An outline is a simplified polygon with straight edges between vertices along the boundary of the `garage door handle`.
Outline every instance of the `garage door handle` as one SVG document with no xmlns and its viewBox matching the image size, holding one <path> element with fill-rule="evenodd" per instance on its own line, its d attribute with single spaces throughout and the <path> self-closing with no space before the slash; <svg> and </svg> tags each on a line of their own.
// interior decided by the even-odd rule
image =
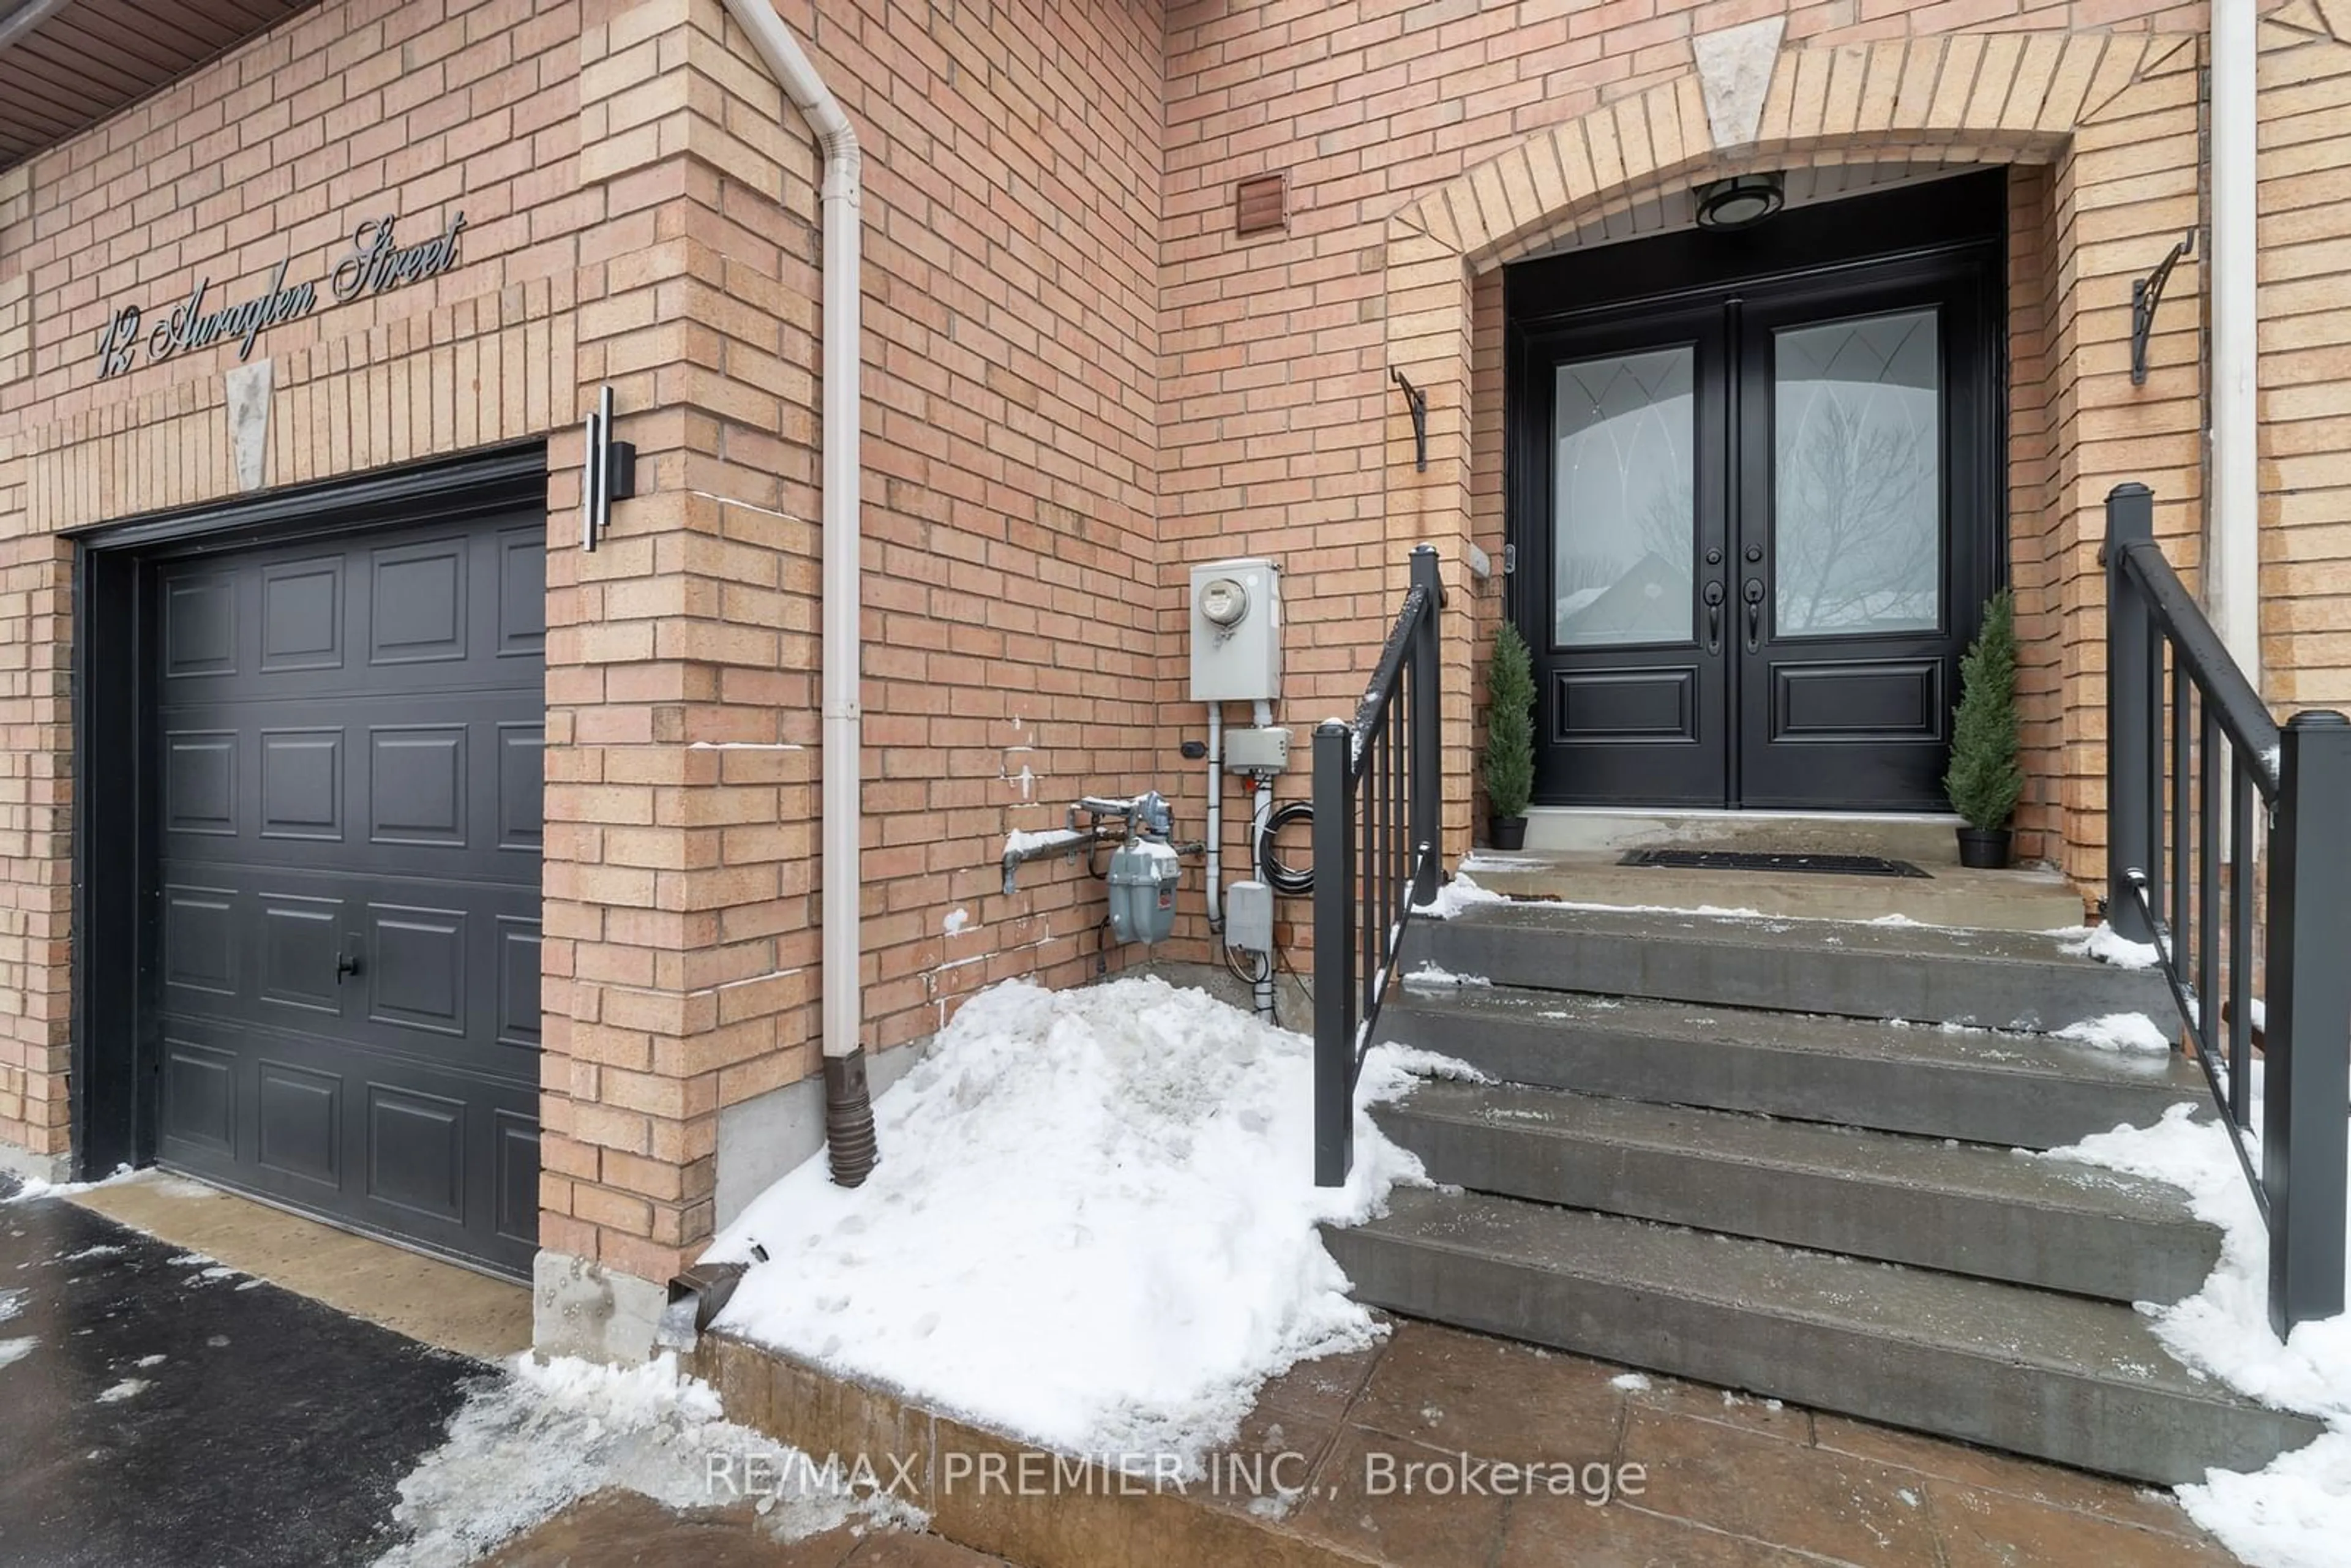
<svg viewBox="0 0 2351 1568">
<path fill-rule="evenodd" d="M 361 964 L 358 951 L 355 946 L 338 955 L 336 961 L 336 977 L 339 987 L 346 976 L 354 977 L 360 973 Z"/>
</svg>

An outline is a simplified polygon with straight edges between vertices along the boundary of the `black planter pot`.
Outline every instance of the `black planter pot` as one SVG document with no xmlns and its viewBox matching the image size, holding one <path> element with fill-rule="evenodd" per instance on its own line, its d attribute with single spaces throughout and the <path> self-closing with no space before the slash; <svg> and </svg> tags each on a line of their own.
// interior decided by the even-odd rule
<svg viewBox="0 0 2351 1568">
<path fill-rule="evenodd" d="M 1527 821 L 1523 816 L 1508 818 L 1495 818 L 1490 820 L 1489 830 L 1493 848 L 1499 851 L 1520 851 L 1523 846 Z"/>
<path fill-rule="evenodd" d="M 1963 827 L 1957 830 L 1959 865 L 1972 869 L 2004 869 L 2009 865 L 2011 849 L 2011 831 L 2006 828 L 1988 830 Z"/>
</svg>

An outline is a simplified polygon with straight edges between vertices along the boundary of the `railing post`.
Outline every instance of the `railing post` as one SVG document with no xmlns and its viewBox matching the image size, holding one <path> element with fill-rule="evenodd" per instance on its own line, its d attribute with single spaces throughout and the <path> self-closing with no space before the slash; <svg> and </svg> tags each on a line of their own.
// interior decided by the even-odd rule
<svg viewBox="0 0 2351 1568">
<path fill-rule="evenodd" d="M 1410 831 L 1415 876 L 1411 903 L 1424 905 L 1437 895 L 1437 847 L 1440 839 L 1442 809 L 1441 654 L 1439 630 L 1445 596 L 1436 548 L 1423 543 L 1411 552 L 1411 586 L 1426 590 L 1426 609 L 1411 656 L 1409 730 L 1410 737 Z"/>
<path fill-rule="evenodd" d="M 1336 719 L 1323 721 L 1313 735 L 1313 824 L 1314 1061 L 1315 1182 L 1318 1186 L 1343 1186 L 1352 1163 L 1353 1095 L 1355 976 L 1353 903 L 1355 897 L 1353 812 L 1350 727 Z"/>
<path fill-rule="evenodd" d="M 2147 730 L 2152 698 L 2148 686 L 2150 623 L 2145 601 L 2124 567 L 2125 546 L 2153 539 L 2152 492 L 2143 484 L 2128 481 L 2111 489 L 2106 501 L 2106 540 L 2104 553 L 2107 591 L 2107 852 L 2109 867 L 2106 920 L 2119 936 L 2142 943 L 2154 938 L 2126 873 L 2131 868 L 2152 872 L 2158 850 L 2148 804 L 2153 793 L 2146 773 L 2151 753 Z"/>
<path fill-rule="evenodd" d="M 2351 721 L 2335 712 L 2297 714 L 2281 731 L 2280 787 L 2271 830 L 2264 1083 L 2262 1137 L 2262 1179 L 2270 1207 L 2269 1310 L 2273 1329 L 2283 1339 L 2296 1323 L 2335 1315 L 2344 1307 L 2346 1096 L 2351 1094 L 2351 842 L 2343 827 L 2351 805 Z"/>
</svg>

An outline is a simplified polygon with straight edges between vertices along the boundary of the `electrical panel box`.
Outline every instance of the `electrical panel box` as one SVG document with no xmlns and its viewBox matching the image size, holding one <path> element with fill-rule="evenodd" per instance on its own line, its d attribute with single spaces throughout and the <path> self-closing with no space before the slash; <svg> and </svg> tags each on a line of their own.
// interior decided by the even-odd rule
<svg viewBox="0 0 2351 1568">
<path fill-rule="evenodd" d="M 1268 883 L 1257 881 L 1244 881 L 1232 883 L 1225 892 L 1225 941 L 1228 946 L 1254 953 L 1270 954 L 1273 951 L 1273 928 L 1274 908 L 1272 891 Z"/>
<path fill-rule="evenodd" d="M 1226 733 L 1224 739 L 1225 764 L 1228 772 L 1280 773 L 1288 769 L 1290 747 L 1290 730 L 1281 727 L 1234 729 Z"/>
<path fill-rule="evenodd" d="M 1227 559 L 1193 567 L 1190 581 L 1191 699 L 1211 703 L 1270 700 L 1280 695 L 1281 664 L 1281 625 L 1279 564 L 1262 558 Z"/>
</svg>

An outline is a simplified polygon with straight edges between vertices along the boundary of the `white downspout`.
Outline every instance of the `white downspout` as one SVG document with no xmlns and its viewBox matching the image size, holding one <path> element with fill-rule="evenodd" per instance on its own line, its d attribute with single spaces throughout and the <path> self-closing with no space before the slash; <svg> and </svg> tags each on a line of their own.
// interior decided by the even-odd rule
<svg viewBox="0 0 2351 1568">
<path fill-rule="evenodd" d="M 2259 612 L 2259 496 L 2257 461 L 2257 302 L 2256 298 L 2257 41 L 2254 0 L 2213 0 L 2210 160 L 2211 386 L 2209 526 L 2211 567 L 2206 597 L 2217 632 L 2258 692 L 2262 687 Z"/>
<path fill-rule="evenodd" d="M 822 408 L 821 509 L 822 568 L 821 998 L 827 1142 L 831 1175 L 839 1185 L 858 1186 L 878 1159 L 862 1041 L 861 937 L 862 738 L 861 705 L 861 392 L 862 319 L 861 152 L 850 120 L 768 0 L 723 0 L 786 95 L 814 132 L 826 160 L 822 182 Z"/>
</svg>

